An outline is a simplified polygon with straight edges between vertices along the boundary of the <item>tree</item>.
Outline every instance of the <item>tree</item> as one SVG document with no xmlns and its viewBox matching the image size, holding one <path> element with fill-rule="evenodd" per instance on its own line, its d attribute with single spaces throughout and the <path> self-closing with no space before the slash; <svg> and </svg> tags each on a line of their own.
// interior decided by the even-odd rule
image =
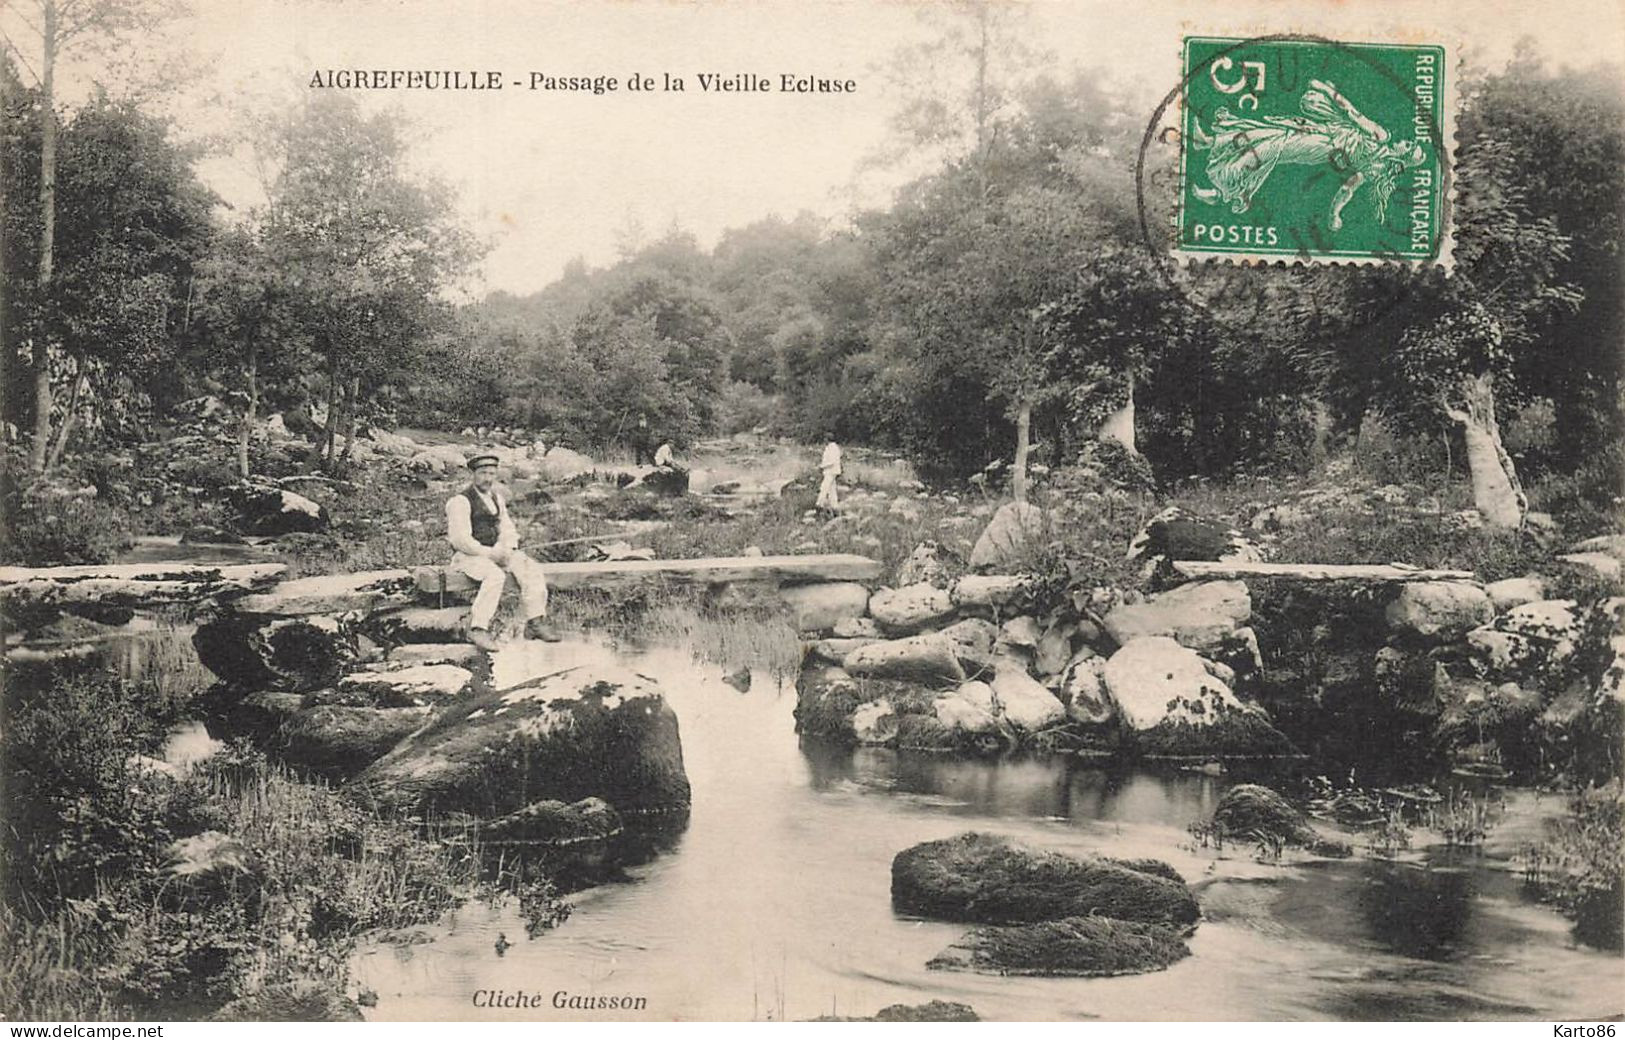
<svg viewBox="0 0 1625 1040">
<path fill-rule="evenodd" d="M 1127 167 L 1127 141 L 1109 101 L 1086 73 L 1067 85 L 1043 80 L 1023 95 L 1021 111 L 1002 122 L 999 143 L 908 186 L 889 213 L 872 217 L 864 225 L 882 286 L 873 337 L 914 383 L 913 395 L 920 418 L 914 442 L 933 461 L 959 473 L 981 466 L 1013 425 L 1018 463 L 1014 490 L 1024 492 L 1024 468 L 1035 411 L 1062 400 L 1070 389 L 1059 380 L 1058 362 L 1077 376 L 1091 354 L 1099 363 L 1108 360 L 1070 302 L 1089 290 L 1093 273 L 1124 235 L 1130 209 L 1125 178 L 1101 177 L 1102 167 Z"/>
<path fill-rule="evenodd" d="M 447 188 L 408 171 L 404 123 L 391 113 L 364 115 L 353 98 L 326 94 L 311 101 L 274 129 L 269 149 L 277 164 L 264 221 L 272 263 L 285 266 L 301 290 L 300 310 L 312 342 L 326 369 L 326 433 L 322 453 L 329 468 L 337 462 L 340 429 L 345 431 L 345 454 L 353 443 L 361 407 L 378 388 L 396 380 L 418 360 L 429 336 L 451 320 L 447 294 L 480 253 L 472 236 L 458 224 Z"/>
<path fill-rule="evenodd" d="M 56 76 L 59 62 L 78 49 L 110 51 L 171 16 L 177 8 L 167 0 L 34 0 L 32 17 L 18 4 L 10 5 L 3 33 L 8 52 L 34 76 L 38 87 L 41 136 L 38 185 L 39 226 L 34 291 L 38 299 L 32 349 L 35 417 L 29 464 L 37 472 L 47 467 L 51 437 L 52 393 L 50 354 L 54 337 L 51 325 L 56 248 L 58 153 L 58 117 L 56 109 Z M 27 48 L 17 41 L 31 39 L 35 45 Z M 76 372 L 73 385 L 77 392 L 80 377 Z M 71 422 L 71 405 L 64 423 Z M 37 71 L 30 57 L 38 61 Z"/>
<path fill-rule="evenodd" d="M 136 406 L 174 352 L 175 342 L 188 319 L 188 291 L 195 262 L 206 246 L 212 197 L 194 178 L 190 156 L 170 143 L 166 124 L 99 93 L 60 130 L 57 146 L 62 161 L 52 195 L 60 204 L 60 218 L 47 223 L 34 207 L 8 211 L 7 340 L 28 343 L 36 365 L 43 363 L 48 378 L 42 394 L 37 378 L 34 385 L 35 433 L 31 453 L 41 471 L 57 463 L 82 419 L 118 419 L 110 405 Z M 8 109 L 7 158 L 41 149 L 48 119 L 10 121 L 23 113 Z M 30 192 L 34 165 L 7 160 L 1 173 L 8 198 Z M 22 250 L 34 256 L 47 234 L 52 240 L 49 279 L 42 284 L 37 265 L 13 265 Z M 68 384 L 66 401 L 53 402 L 51 377 Z"/>
<path fill-rule="evenodd" d="M 273 262 L 254 229 L 241 225 L 222 230 L 211 243 L 209 251 L 198 266 L 194 303 L 197 332 L 213 349 L 208 352 L 214 362 L 241 367 L 247 401 L 239 425 L 237 459 L 239 474 L 245 479 L 250 476 L 249 447 L 261 400 L 261 376 L 268 352 L 290 353 L 296 323 L 287 306 L 296 288 Z"/>
</svg>

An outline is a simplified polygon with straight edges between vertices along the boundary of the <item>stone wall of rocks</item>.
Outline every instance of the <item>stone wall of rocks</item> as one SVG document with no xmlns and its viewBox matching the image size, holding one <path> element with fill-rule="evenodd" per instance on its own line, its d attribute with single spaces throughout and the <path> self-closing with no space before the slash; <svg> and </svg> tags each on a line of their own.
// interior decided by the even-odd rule
<svg viewBox="0 0 1625 1040">
<path fill-rule="evenodd" d="M 1286 756 L 1323 749 L 1323 737 L 1366 742 L 1368 754 L 1438 763 L 1494 776 L 1561 770 L 1582 778 L 1618 771 L 1625 700 L 1625 597 L 1584 602 L 1547 596 L 1547 579 L 1533 575 L 1487 584 L 1458 580 L 1317 581 L 1280 578 L 1194 581 L 1146 594 L 1100 587 L 1041 605 L 1038 579 L 1021 575 L 971 575 L 951 580 L 927 543 L 899 569 L 896 584 L 871 591 L 856 583 L 811 584 L 786 593 L 807 647 L 798 687 L 798 728 L 811 739 L 916 750 L 985 753 L 1024 748 L 1195 760 Z M 1249 559 L 1230 539 L 1216 538 L 1219 559 Z M 1159 515 L 1147 529 L 1194 525 Z M 1622 548 L 1586 543 L 1593 555 Z"/>
<path fill-rule="evenodd" d="M 1025 747 L 1107 754 L 1127 753 L 1176 758 L 1268 757 L 1297 753 L 1249 695 L 1260 667 L 1257 639 L 1248 625 L 1252 605 L 1241 582 L 1201 582 L 1142 599 L 1099 588 L 1082 604 L 1041 611 L 1036 578 L 1023 575 L 969 575 L 948 581 L 926 545 L 904 564 L 899 576 L 922 579 L 872 592 L 851 582 L 808 585 L 788 592 L 798 628 L 809 638 L 798 688 L 797 720 L 802 733 L 811 738 L 918 750 L 990 752 Z"/>
</svg>

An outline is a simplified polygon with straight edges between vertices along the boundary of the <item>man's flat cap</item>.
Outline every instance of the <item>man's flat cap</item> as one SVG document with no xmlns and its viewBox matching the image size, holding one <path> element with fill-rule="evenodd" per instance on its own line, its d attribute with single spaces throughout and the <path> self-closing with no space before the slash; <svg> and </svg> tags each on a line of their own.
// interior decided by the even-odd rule
<svg viewBox="0 0 1625 1040">
<path fill-rule="evenodd" d="M 476 454 L 468 460 L 467 465 L 470 470 L 476 470 L 487 466 L 494 467 L 499 464 L 499 459 L 497 455 L 485 453 L 487 454 Z"/>
</svg>

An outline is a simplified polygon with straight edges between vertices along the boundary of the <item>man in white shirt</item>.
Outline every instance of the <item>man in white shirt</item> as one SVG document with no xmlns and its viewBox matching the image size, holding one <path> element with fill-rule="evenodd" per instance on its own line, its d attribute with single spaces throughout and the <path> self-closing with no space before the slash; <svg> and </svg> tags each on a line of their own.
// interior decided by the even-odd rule
<svg viewBox="0 0 1625 1040">
<path fill-rule="evenodd" d="M 831 434 L 827 438 L 827 443 L 824 449 L 820 464 L 822 475 L 822 481 L 815 506 L 820 509 L 826 509 L 832 512 L 838 510 L 838 500 L 836 486 L 836 478 L 841 474 L 841 450 Z"/>
<path fill-rule="evenodd" d="M 481 583 L 470 615 L 470 641 L 485 650 L 496 648 L 489 630 L 502 596 L 507 573 L 512 573 L 519 584 L 528 636 L 554 642 L 560 638 L 545 621 L 548 593 L 542 566 L 518 549 L 519 535 L 510 515 L 504 495 L 497 489 L 498 459 L 494 454 L 476 455 L 467 462 L 473 476 L 470 486 L 446 502 L 448 538 L 456 552 L 449 566 Z"/>
</svg>

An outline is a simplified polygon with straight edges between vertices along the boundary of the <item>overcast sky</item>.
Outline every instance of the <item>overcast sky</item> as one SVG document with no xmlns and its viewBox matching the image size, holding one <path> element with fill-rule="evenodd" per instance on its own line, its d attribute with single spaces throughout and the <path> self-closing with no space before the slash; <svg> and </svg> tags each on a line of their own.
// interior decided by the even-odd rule
<svg viewBox="0 0 1625 1040">
<path fill-rule="evenodd" d="M 403 107 L 422 129 L 416 162 L 456 187 L 469 225 L 495 242 L 483 270 L 482 287 L 525 293 L 545 286 L 578 254 L 597 267 L 615 260 L 617 243 L 634 222 L 654 237 L 676 222 L 710 246 L 722 230 L 774 213 L 788 217 L 805 208 L 838 223 L 856 202 L 882 202 L 901 175 L 871 173 L 855 182 L 859 162 L 881 143 L 898 100 L 881 71 L 893 53 L 927 33 L 915 3 L 817 0 L 693 3 L 670 0 L 547 2 L 543 0 L 193 0 L 193 13 L 149 49 L 154 54 L 180 41 L 198 58 L 199 69 L 167 103 L 191 135 L 230 129 L 234 105 L 288 105 L 305 93 L 314 71 L 341 68 L 502 70 L 510 82 L 501 92 L 370 91 L 364 101 Z M 1224 2 L 1051 0 L 1024 6 L 1032 39 L 1055 53 L 1058 67 L 1090 66 L 1148 96 L 1170 90 L 1178 78 L 1179 40 L 1186 33 L 1246 36 L 1293 30 L 1346 39 L 1396 39 L 1466 48 L 1475 66 L 1503 66 L 1520 36 L 1531 36 L 1554 62 L 1582 66 L 1625 58 L 1625 16 L 1617 0 L 1586 0 L 1538 5 L 1508 0 L 1230 0 Z M 775 82 L 784 73 L 856 80 L 857 92 L 837 95 L 707 94 L 697 89 L 697 73 L 760 73 Z M 533 71 L 566 76 L 616 76 L 622 90 L 602 96 L 533 92 L 510 85 Z M 255 177 L 242 157 L 217 157 L 202 167 L 211 186 L 238 206 L 255 202 Z M 624 83 L 631 73 L 684 75 L 686 93 L 632 93 Z"/>
</svg>

